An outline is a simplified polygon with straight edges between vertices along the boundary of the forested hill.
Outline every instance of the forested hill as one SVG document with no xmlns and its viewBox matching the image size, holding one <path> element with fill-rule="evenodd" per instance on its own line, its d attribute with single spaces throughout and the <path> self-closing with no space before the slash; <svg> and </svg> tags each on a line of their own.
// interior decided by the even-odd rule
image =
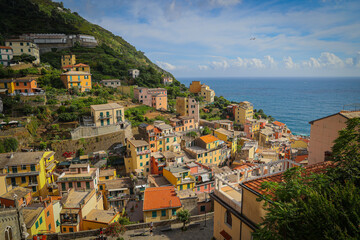
<svg viewBox="0 0 360 240">
<path fill-rule="evenodd" d="M 43 54 L 41 57 L 41 62 L 47 62 L 57 68 L 60 67 L 60 57 L 63 53 L 72 52 L 76 54 L 77 62 L 82 62 L 90 65 L 94 79 L 99 80 L 105 78 L 125 78 L 128 69 L 135 68 L 140 69 L 142 77 L 137 80 L 138 85 L 151 87 L 160 86 L 161 78 L 163 74 L 172 76 L 171 74 L 163 70 L 149 60 L 143 53 L 127 42 L 122 38 L 99 26 L 91 23 L 69 9 L 64 8 L 62 3 L 53 2 L 50 0 L 0 0 L 0 7 L 1 11 L 0 18 L 0 44 L 6 38 L 15 35 L 19 35 L 23 33 L 48 33 L 85 34 L 92 35 L 97 39 L 99 46 L 94 49 L 90 49 L 78 47 L 62 51 Z"/>
</svg>

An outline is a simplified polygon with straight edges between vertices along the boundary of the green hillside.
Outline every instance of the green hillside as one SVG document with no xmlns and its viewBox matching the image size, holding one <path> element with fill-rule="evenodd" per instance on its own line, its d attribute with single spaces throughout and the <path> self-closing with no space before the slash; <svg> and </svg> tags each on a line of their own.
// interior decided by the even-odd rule
<svg viewBox="0 0 360 240">
<path fill-rule="evenodd" d="M 58 3 L 47 0 L 0 0 L 0 9 L 2 9 L 0 16 L 0 41 L 13 35 L 18 35 L 24 33 L 44 33 L 87 34 L 95 36 L 99 44 L 97 48 L 92 49 L 77 47 L 59 52 L 46 53 L 41 56 L 41 61 L 50 63 L 53 67 L 60 68 L 60 57 L 63 53 L 70 52 L 77 54 L 77 62 L 88 63 L 91 67 L 94 80 L 100 80 L 104 78 L 126 78 L 128 69 L 133 68 L 137 68 L 141 70 L 142 77 L 137 80 L 138 85 L 151 87 L 160 86 L 161 78 L 163 74 L 171 75 L 153 63 L 140 51 L 120 37 L 115 35 L 99 26 L 89 22 L 77 14 L 77 13 L 63 7 L 62 3 Z"/>
</svg>

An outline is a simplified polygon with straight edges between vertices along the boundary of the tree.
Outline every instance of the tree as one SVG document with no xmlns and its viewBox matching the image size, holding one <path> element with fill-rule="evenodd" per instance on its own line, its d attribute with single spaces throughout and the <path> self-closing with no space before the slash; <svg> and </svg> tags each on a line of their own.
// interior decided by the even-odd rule
<svg viewBox="0 0 360 240">
<path fill-rule="evenodd" d="M 196 138 L 197 136 L 197 132 L 193 131 L 191 131 L 186 134 L 186 135 L 191 137 Z"/>
<path fill-rule="evenodd" d="M 185 225 L 190 222 L 190 214 L 188 210 L 184 209 L 181 210 L 176 213 L 176 215 L 178 220 L 182 222 L 183 222 L 183 226 L 182 229 L 185 230 Z"/>
<path fill-rule="evenodd" d="M 352 119 L 347 122 L 347 128 L 340 131 L 333 147 L 332 158 L 334 163 L 328 165 L 333 167 L 324 170 L 324 173 L 313 174 L 309 176 L 305 174 L 303 168 L 294 168 L 290 169 L 284 173 L 284 181 L 279 183 L 269 182 L 265 182 L 262 187 L 267 193 L 261 196 L 257 201 L 264 201 L 264 207 L 268 210 L 263 222 L 253 235 L 255 239 L 274 239 L 278 240 L 287 239 L 360 239 L 359 225 L 360 207 L 360 190 L 359 185 L 360 173 L 359 169 L 360 165 L 359 157 L 360 143 L 359 131 L 360 119 Z"/>
<path fill-rule="evenodd" d="M 211 134 L 211 130 L 206 126 L 205 126 L 202 132 L 202 135 L 207 135 Z"/>
<path fill-rule="evenodd" d="M 106 228 L 104 232 L 106 236 L 117 237 L 118 237 L 123 234 L 126 230 L 125 227 L 118 222 L 114 222 L 110 224 L 109 224 L 107 228 Z"/>
<path fill-rule="evenodd" d="M 4 148 L 6 152 L 12 152 L 16 151 L 18 147 L 18 143 L 17 139 L 11 137 L 9 138 L 5 138 L 3 141 Z"/>
</svg>

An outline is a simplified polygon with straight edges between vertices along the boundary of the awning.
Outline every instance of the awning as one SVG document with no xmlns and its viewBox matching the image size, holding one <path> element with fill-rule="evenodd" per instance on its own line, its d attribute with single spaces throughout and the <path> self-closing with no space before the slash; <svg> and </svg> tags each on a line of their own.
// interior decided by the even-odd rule
<svg viewBox="0 0 360 240">
<path fill-rule="evenodd" d="M 231 240 L 232 238 L 228 233 L 223 230 L 219 233 L 227 240 Z"/>
<path fill-rule="evenodd" d="M 208 174 L 202 174 L 201 177 L 203 182 L 209 181 L 210 179 Z"/>
</svg>

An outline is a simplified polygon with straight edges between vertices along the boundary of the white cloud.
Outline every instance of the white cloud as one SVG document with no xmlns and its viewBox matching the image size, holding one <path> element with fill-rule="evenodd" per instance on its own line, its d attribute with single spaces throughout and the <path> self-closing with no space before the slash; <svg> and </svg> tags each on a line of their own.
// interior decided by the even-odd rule
<svg viewBox="0 0 360 240">
<path fill-rule="evenodd" d="M 208 70 L 209 68 L 209 66 L 205 65 L 198 65 L 199 70 Z"/>
<path fill-rule="evenodd" d="M 290 57 L 285 57 L 283 58 L 283 62 L 285 66 L 285 68 L 290 69 L 294 69 L 299 67 L 297 63 L 294 63 L 291 57 L 289 56 Z"/>
<path fill-rule="evenodd" d="M 177 69 L 175 68 L 177 67 L 169 63 L 160 61 L 156 61 L 156 64 L 162 68 L 162 69 L 170 71 L 173 70 Z"/>
<path fill-rule="evenodd" d="M 272 68 L 276 68 L 277 66 L 277 62 L 275 62 L 274 58 L 269 55 L 265 56 L 264 57 L 264 64 L 268 67 Z"/>
<path fill-rule="evenodd" d="M 316 58 L 311 57 L 308 61 L 304 61 L 302 65 L 305 67 L 314 68 L 343 68 L 345 65 L 344 61 L 334 54 L 329 52 L 325 52 L 321 53 L 320 57 L 316 59 Z M 349 64 L 349 60 L 344 60 L 348 62 Z"/>
<path fill-rule="evenodd" d="M 230 65 L 227 60 L 224 60 L 220 61 L 213 61 L 211 62 L 212 68 L 217 69 L 224 69 L 224 70 L 230 67 Z"/>
<path fill-rule="evenodd" d="M 233 6 L 238 4 L 241 3 L 241 0 L 209 0 L 209 3 L 213 6 L 217 7 L 219 6 L 224 7 Z"/>
</svg>

